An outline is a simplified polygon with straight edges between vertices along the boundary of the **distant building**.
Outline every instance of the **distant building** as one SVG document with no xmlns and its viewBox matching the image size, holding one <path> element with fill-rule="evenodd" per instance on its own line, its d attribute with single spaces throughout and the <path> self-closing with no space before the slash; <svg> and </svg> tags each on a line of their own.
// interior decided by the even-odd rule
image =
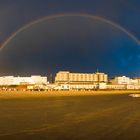
<svg viewBox="0 0 140 140">
<path fill-rule="evenodd" d="M 133 79 L 136 80 L 137 80 L 139 86 L 140 84 L 140 77 L 137 77 Z"/>
<path fill-rule="evenodd" d="M 57 73 L 55 77 L 55 83 L 49 83 L 47 79 L 47 77 L 43 77 L 39 75 L 35 75 L 28 77 L 23 77 L 17 76 L 19 77 L 10 76 L 6 76 L 0 77 L 0 89 L 3 90 L 20 90 L 20 88 L 24 89 L 25 90 L 39 90 L 37 91 L 46 90 L 127 90 L 125 89 L 131 90 L 135 90 L 133 89 L 139 90 L 140 88 L 140 78 L 130 79 L 132 78 L 124 76 L 120 76 L 114 77 L 109 83 L 108 80 L 108 75 L 104 73 L 98 73 L 100 72 L 94 73 L 72 73 L 68 71 L 61 71 Z M 12 85 L 21 85 L 19 86 L 10 86 Z"/>
<path fill-rule="evenodd" d="M 107 83 L 108 82 L 108 78 L 107 74 L 101 73 L 95 73 L 91 74 L 87 73 L 71 73 L 68 71 L 61 71 L 57 73 L 55 79 L 55 83 L 62 83 L 77 84 L 96 84 L 102 82 L 103 82 Z"/>
<path fill-rule="evenodd" d="M 17 76 L 19 77 L 10 76 L 6 76 L 0 77 L 0 85 L 15 85 L 30 84 L 44 84 L 48 83 L 47 78 L 48 77 L 43 77 L 39 75 L 35 75 L 37 76 L 25 77 L 21 77 Z"/>
<path fill-rule="evenodd" d="M 118 76 L 120 77 L 116 77 L 110 81 L 112 84 L 126 85 L 135 85 L 133 84 L 137 85 L 138 84 L 138 80 L 129 78 L 130 77 L 122 76 Z"/>
</svg>

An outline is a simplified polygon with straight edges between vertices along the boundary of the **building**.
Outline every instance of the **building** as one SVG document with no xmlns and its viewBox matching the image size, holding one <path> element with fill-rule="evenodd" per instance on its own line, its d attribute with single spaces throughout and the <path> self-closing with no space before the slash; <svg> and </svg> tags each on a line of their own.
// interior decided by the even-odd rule
<svg viewBox="0 0 140 140">
<path fill-rule="evenodd" d="M 48 83 L 47 78 L 48 77 L 43 77 L 39 75 L 34 75 L 36 76 L 26 77 L 21 77 L 17 76 L 19 77 L 10 76 L 6 76 L 0 77 L 0 85 L 8 85 L 6 86 L 11 85 L 16 85 L 31 84 L 47 84 Z"/>
<path fill-rule="evenodd" d="M 139 86 L 140 84 L 140 77 L 137 77 L 133 79 L 136 80 L 137 80 Z"/>
<path fill-rule="evenodd" d="M 55 83 L 60 83 L 75 84 L 96 84 L 102 82 L 103 82 L 107 83 L 108 81 L 108 75 L 103 73 L 94 73 L 88 74 L 90 73 L 71 73 L 68 71 L 61 71 L 57 73 L 55 79 Z"/>
<path fill-rule="evenodd" d="M 120 77 L 116 77 L 110 81 L 112 84 L 126 85 L 135 85 L 133 84 L 137 85 L 138 84 L 138 80 L 136 79 L 132 79 L 128 77 L 124 76 L 118 76 Z"/>
</svg>

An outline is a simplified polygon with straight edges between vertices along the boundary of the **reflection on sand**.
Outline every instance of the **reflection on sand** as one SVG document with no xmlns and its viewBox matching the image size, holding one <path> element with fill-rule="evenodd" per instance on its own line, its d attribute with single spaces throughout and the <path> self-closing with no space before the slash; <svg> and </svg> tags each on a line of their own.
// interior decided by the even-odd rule
<svg viewBox="0 0 140 140">
<path fill-rule="evenodd" d="M 128 96 L 134 97 L 135 98 L 140 97 L 140 94 L 131 94 Z"/>
</svg>

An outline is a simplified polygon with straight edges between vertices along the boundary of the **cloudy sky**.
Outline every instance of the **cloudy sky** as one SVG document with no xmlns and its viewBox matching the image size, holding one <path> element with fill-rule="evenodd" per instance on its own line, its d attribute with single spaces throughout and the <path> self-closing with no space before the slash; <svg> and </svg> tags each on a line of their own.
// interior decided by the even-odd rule
<svg viewBox="0 0 140 140">
<path fill-rule="evenodd" d="M 102 72 L 108 73 L 111 77 L 117 75 L 140 76 L 140 45 L 139 41 L 140 37 L 140 0 L 66 0 L 0 0 L 0 43 L 2 48 L 0 52 L 0 75 L 22 75 L 24 76 L 34 74 L 48 75 L 51 73 L 55 73 L 60 70 L 68 70 L 74 72 L 87 72 L 93 73 L 98 69 Z"/>
</svg>

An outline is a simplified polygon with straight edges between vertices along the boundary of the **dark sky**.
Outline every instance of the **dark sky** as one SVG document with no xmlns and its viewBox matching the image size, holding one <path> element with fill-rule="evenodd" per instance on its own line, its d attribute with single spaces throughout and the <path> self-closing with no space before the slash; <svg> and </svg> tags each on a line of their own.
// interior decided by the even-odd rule
<svg viewBox="0 0 140 140">
<path fill-rule="evenodd" d="M 140 76 L 140 44 L 125 32 L 117 27 L 102 20 L 98 20 L 97 18 L 91 18 L 84 16 L 77 16 L 80 15 L 91 15 L 101 17 L 110 22 L 112 22 L 120 26 L 129 32 L 139 40 L 140 38 L 140 0 L 0 0 L 0 40 L 1 46 L 8 38 L 8 37 L 22 27 L 32 22 L 47 16 L 65 14 L 65 16 L 59 16 L 55 18 L 46 19 L 31 26 L 20 32 L 12 39 L 5 46 L 0 52 L 0 75 L 20 75 L 24 76 L 34 74 L 47 75 L 45 74 L 55 73 L 60 70 L 69 70 L 73 72 L 88 72 L 93 73 L 98 69 L 102 72 L 108 73 L 111 77 L 115 75 Z M 70 14 L 73 16 L 68 16 Z"/>
</svg>

